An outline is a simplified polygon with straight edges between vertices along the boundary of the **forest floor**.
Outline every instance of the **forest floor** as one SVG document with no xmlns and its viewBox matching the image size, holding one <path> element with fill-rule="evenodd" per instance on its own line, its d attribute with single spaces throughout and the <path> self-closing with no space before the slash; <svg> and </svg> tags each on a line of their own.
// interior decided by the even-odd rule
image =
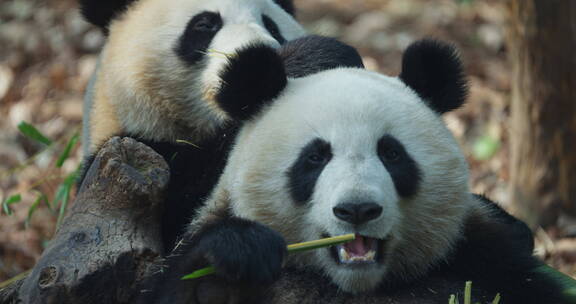
<svg viewBox="0 0 576 304">
<path fill-rule="evenodd" d="M 78 168 L 82 156 L 78 144 L 60 168 L 55 164 L 71 138 L 81 130 L 83 91 L 94 68 L 98 52 L 106 39 L 99 31 L 83 21 L 79 14 L 74 0 L 2 0 L 0 7 L 0 202 L 19 194 L 21 202 L 10 205 L 14 215 L 0 214 L 0 282 L 32 267 L 56 228 L 57 206 L 49 207 L 37 198 L 45 198 L 50 204 L 56 201 L 58 189 L 65 178 Z M 402 51 L 410 42 L 425 37 L 433 37 L 452 42 L 460 49 L 471 84 L 471 94 L 465 107 L 445 116 L 445 120 L 458 139 L 470 164 L 472 191 L 485 194 L 508 209 L 509 156 L 508 139 L 511 135 L 508 124 L 511 68 L 507 60 L 506 34 L 507 10 L 500 0 L 368 0 L 358 1 L 336 0 L 295 0 L 299 19 L 313 33 L 336 37 L 358 48 L 367 68 L 391 75 L 398 75 Z M 557 227 L 537 230 L 537 253 L 553 266 L 572 276 L 576 275 L 576 240 L 564 237 Z M 19 133 L 18 126 L 23 121 L 30 123 L 54 142 L 48 146 L 31 140 Z M 31 216 L 30 207 L 38 205 Z"/>
</svg>

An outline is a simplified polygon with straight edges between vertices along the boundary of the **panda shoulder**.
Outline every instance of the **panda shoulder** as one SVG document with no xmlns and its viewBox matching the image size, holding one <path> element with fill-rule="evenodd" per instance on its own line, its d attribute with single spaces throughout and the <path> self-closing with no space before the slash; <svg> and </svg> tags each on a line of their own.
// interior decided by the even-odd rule
<svg viewBox="0 0 576 304">
<path fill-rule="evenodd" d="M 525 223 L 509 214 L 496 203 L 481 195 L 471 195 L 473 207 L 464 224 L 463 237 L 457 245 L 452 258 L 451 267 L 456 272 L 484 289 L 505 295 L 504 302 L 519 303 L 563 303 L 559 296 L 562 294 L 560 285 L 556 280 L 546 273 L 538 269 L 544 264 L 533 255 L 534 244 L 533 235 L 530 229 Z"/>
</svg>

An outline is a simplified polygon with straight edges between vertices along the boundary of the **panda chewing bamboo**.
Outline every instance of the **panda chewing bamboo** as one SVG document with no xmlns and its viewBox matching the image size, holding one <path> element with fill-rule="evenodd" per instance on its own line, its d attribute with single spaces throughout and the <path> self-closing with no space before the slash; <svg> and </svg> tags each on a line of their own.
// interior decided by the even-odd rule
<svg viewBox="0 0 576 304">
<path fill-rule="evenodd" d="M 96 72 L 87 91 L 84 107 L 83 132 L 84 169 L 88 168 L 101 145 L 112 136 L 128 136 L 146 144 L 164 157 L 171 169 L 170 183 L 167 190 L 162 232 L 166 250 L 170 250 L 178 235 L 182 233 L 194 212 L 213 188 L 222 170 L 230 144 L 236 132 L 236 117 L 213 101 L 214 90 L 220 86 L 219 73 L 227 61 L 227 56 L 232 55 L 241 47 L 254 43 L 264 44 L 275 47 L 304 35 L 304 30 L 293 18 L 294 9 L 292 0 L 80 0 L 82 14 L 90 22 L 102 28 L 108 37 L 100 56 Z M 238 107 L 248 108 L 252 105 L 238 103 Z"/>
<path fill-rule="evenodd" d="M 275 51 L 264 45 L 254 45 L 240 51 L 231 61 L 221 76 L 225 84 L 215 97 L 220 105 L 233 104 L 238 97 L 261 103 L 262 107 L 247 115 L 232 148 L 227 165 L 214 191 L 191 225 L 188 232 L 165 264 L 166 268 L 151 279 L 153 288 L 143 302 L 156 303 L 178 303 L 174 290 L 192 283 L 180 280 L 180 277 L 197 269 L 199 260 L 216 267 L 217 273 L 230 284 L 240 286 L 247 299 L 258 299 L 280 275 L 283 264 L 320 273 L 345 293 L 360 294 L 413 283 L 431 273 L 441 273 L 472 281 L 478 287 L 502 295 L 502 303 L 559 303 L 560 289 L 550 277 L 534 270 L 540 263 L 532 254 L 533 238 L 529 228 L 486 198 L 469 193 L 467 163 L 456 141 L 443 122 L 440 115 L 463 105 L 467 92 L 467 84 L 459 57 L 451 46 L 436 41 L 424 40 L 413 44 L 404 52 L 401 75 L 391 77 L 357 68 L 333 68 L 297 78 L 288 78 L 281 60 L 262 60 L 267 57 L 279 57 Z M 355 232 L 357 240 L 344 245 L 286 256 L 286 243 L 293 243 Z M 263 62 L 275 64 L 277 78 L 256 77 L 253 72 Z M 261 98 L 258 88 L 264 86 L 280 88 L 276 98 Z M 248 85 L 247 76 L 259 86 Z"/>
</svg>

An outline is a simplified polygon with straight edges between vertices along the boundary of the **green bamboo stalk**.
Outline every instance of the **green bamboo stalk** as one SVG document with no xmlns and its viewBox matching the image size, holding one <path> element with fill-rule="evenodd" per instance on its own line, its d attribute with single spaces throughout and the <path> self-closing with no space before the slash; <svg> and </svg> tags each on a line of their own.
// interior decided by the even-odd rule
<svg viewBox="0 0 576 304">
<path fill-rule="evenodd" d="M 465 284 L 464 300 L 464 304 L 471 304 L 471 288 L 472 282 L 470 281 L 466 281 Z"/>
<path fill-rule="evenodd" d="M 498 304 L 500 303 L 500 299 L 501 299 L 500 293 L 497 293 L 495 297 L 492 302 L 492 304 Z"/>
</svg>

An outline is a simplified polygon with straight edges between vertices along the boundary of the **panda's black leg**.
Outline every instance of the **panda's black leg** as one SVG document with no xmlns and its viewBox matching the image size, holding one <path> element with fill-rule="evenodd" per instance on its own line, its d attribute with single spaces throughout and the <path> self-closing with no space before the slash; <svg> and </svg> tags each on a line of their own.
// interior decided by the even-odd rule
<svg viewBox="0 0 576 304">
<path fill-rule="evenodd" d="M 259 286 L 263 284 L 269 284 L 279 278 L 282 264 L 287 252 L 285 241 L 280 234 L 259 223 L 235 217 L 228 217 L 204 227 L 190 239 L 189 244 L 191 250 L 202 254 L 216 269 L 217 273 L 232 281 L 236 281 L 245 285 Z"/>
<path fill-rule="evenodd" d="M 212 303 L 227 302 L 231 297 L 243 303 L 252 303 L 261 297 L 269 286 L 279 278 L 283 261 L 287 253 L 286 244 L 283 238 L 278 233 L 259 223 L 235 217 L 224 217 L 205 225 L 197 232 L 193 234 L 187 234 L 165 261 L 164 269 L 152 276 L 142 289 L 142 293 L 137 303 Z M 180 280 L 182 276 L 212 264 L 216 269 L 216 274 L 192 280 Z"/>
</svg>

